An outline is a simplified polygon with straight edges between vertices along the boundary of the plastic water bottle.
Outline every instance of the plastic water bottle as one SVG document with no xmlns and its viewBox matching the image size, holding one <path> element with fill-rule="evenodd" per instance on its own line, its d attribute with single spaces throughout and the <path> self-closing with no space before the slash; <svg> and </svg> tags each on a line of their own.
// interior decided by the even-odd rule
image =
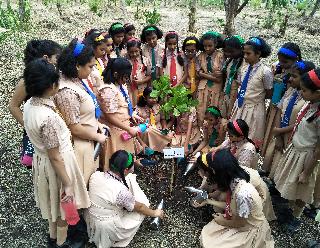
<svg viewBox="0 0 320 248">
<path fill-rule="evenodd" d="M 65 214 L 65 219 L 69 226 L 70 225 L 75 225 L 79 222 L 80 218 L 76 207 L 74 203 L 75 202 L 70 201 L 68 202 L 61 202 L 61 206 Z M 65 194 L 63 194 L 62 196 L 63 198 Z"/>
<path fill-rule="evenodd" d="M 143 133 L 147 130 L 148 126 L 148 122 L 144 123 L 138 125 L 139 130 L 138 133 Z M 127 141 L 131 139 L 132 137 L 129 133 L 125 131 L 125 133 L 124 131 L 121 135 L 121 137 L 123 141 Z"/>
</svg>

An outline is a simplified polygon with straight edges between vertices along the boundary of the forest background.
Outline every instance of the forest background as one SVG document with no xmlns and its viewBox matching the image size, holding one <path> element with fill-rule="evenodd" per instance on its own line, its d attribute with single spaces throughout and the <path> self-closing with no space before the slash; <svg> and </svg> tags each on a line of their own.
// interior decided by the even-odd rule
<svg viewBox="0 0 320 248">
<path fill-rule="evenodd" d="M 23 72 L 23 50 L 30 39 L 52 39 L 65 46 L 73 37 L 82 37 L 86 31 L 92 28 L 107 30 L 112 22 L 119 21 L 123 23 L 130 22 L 136 26 L 138 36 L 145 24 L 156 24 L 165 32 L 175 29 L 180 35 L 180 40 L 193 33 L 199 37 L 204 31 L 212 30 L 228 34 L 240 34 L 246 39 L 255 34 L 264 37 L 273 49 L 273 54 L 265 62 L 269 64 L 275 62 L 277 49 L 286 41 L 296 42 L 301 47 L 303 59 L 313 61 L 318 67 L 320 63 L 320 0 L 188 0 L 182 1 L 170 0 L 37 0 L 33 1 L 29 0 L 0 0 L 0 164 L 0 247 L 12 248 L 21 247 L 45 247 L 47 225 L 42 219 L 33 199 L 32 172 L 19 164 L 19 150 L 22 134 L 22 128 L 11 116 L 8 110 L 8 104 L 15 86 Z M 199 247 L 199 237 L 201 229 L 205 222 L 202 211 L 190 208 L 187 201 L 167 205 L 166 212 L 168 217 L 159 232 L 149 231 L 147 220 L 142 226 L 130 246 L 131 248 L 146 247 L 176 247 L 180 248 Z M 276 247 L 304 247 L 308 239 L 320 239 L 319 225 L 311 220 L 303 218 L 303 223 L 298 232 L 293 235 L 285 234 L 275 223 L 271 223 L 272 231 L 276 241 Z M 141 173 L 141 182 L 153 205 L 157 203 L 157 193 L 150 177 Z M 166 167 L 166 161 L 161 161 L 162 165 Z"/>
</svg>

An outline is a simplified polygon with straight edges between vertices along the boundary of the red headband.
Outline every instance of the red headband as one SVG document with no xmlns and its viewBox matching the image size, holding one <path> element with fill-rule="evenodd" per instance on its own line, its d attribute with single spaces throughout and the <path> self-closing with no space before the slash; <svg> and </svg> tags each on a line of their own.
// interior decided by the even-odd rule
<svg viewBox="0 0 320 248">
<path fill-rule="evenodd" d="M 317 86 L 319 89 L 320 87 L 320 80 L 317 75 L 314 69 L 310 71 L 309 70 L 308 74 L 310 78 L 316 87 Z"/>
<path fill-rule="evenodd" d="M 133 41 L 140 42 L 140 40 L 134 37 L 133 37 L 129 39 L 128 42 Z"/>
<path fill-rule="evenodd" d="M 236 120 L 235 120 L 231 123 L 233 123 L 233 125 L 238 133 L 243 136 L 244 136 L 244 135 L 238 124 Z"/>
<path fill-rule="evenodd" d="M 173 34 L 178 36 L 178 34 L 174 31 L 169 31 L 166 35 L 166 36 L 170 34 Z"/>
</svg>

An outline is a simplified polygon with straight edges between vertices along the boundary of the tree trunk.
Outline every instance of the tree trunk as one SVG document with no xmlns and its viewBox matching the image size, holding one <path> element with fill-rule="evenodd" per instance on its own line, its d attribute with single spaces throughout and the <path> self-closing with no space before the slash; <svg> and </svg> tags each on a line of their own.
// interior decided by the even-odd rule
<svg viewBox="0 0 320 248">
<path fill-rule="evenodd" d="M 25 9 L 26 5 L 25 0 L 19 0 L 19 17 L 20 21 L 24 22 L 25 18 Z"/>
<path fill-rule="evenodd" d="M 316 12 L 319 7 L 320 3 L 320 0 L 317 0 L 313 8 L 313 9 L 310 14 L 309 17 L 312 18 Z"/>
<path fill-rule="evenodd" d="M 188 31 L 192 33 L 195 33 L 196 14 L 196 0 L 190 0 L 189 5 L 189 11 L 190 9 L 189 16 L 189 29 Z"/>
<path fill-rule="evenodd" d="M 280 26 L 279 30 L 279 34 L 282 36 L 284 36 L 284 35 L 286 31 L 287 26 L 289 18 L 289 14 L 288 12 L 285 16 L 283 21 Z"/>
<path fill-rule="evenodd" d="M 236 13 L 238 9 L 240 0 L 224 0 L 225 13 L 226 17 L 226 21 L 224 31 L 225 34 L 229 36 L 235 33 L 234 20 Z"/>
</svg>

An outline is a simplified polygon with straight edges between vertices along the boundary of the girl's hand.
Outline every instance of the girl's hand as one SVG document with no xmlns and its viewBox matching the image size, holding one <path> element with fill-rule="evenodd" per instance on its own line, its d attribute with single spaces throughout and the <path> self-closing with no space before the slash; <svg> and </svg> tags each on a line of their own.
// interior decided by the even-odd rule
<svg viewBox="0 0 320 248">
<path fill-rule="evenodd" d="M 153 217 L 159 217 L 161 219 L 165 218 L 164 217 L 164 211 L 161 209 L 156 209 L 155 208 Z"/>
<path fill-rule="evenodd" d="M 130 127 L 128 131 L 129 134 L 133 137 L 137 136 L 138 132 L 139 132 L 139 128 L 137 127 Z"/>
<path fill-rule="evenodd" d="M 97 133 L 96 135 L 97 135 L 96 137 L 96 141 L 102 144 L 104 144 L 107 138 L 108 138 L 105 134 L 101 133 Z"/>
<path fill-rule="evenodd" d="M 74 196 L 73 187 L 71 186 L 65 186 L 64 188 L 64 192 L 63 196 L 61 200 L 61 202 L 69 202 L 73 201 Z"/>
<path fill-rule="evenodd" d="M 208 202 L 204 201 L 200 203 L 195 200 L 192 200 L 194 201 L 190 201 L 192 202 L 190 203 L 192 207 L 197 208 L 203 207 L 204 206 L 208 204 L 206 203 Z"/>
<path fill-rule="evenodd" d="M 308 177 L 305 173 L 304 171 L 300 173 L 298 179 L 298 183 L 304 184 L 308 182 Z"/>
<path fill-rule="evenodd" d="M 284 142 L 282 138 L 282 137 L 277 136 L 275 142 L 275 149 L 280 150 L 278 151 L 282 151 L 284 147 Z"/>
<path fill-rule="evenodd" d="M 132 116 L 135 121 L 135 122 L 140 123 L 144 123 L 145 121 L 143 118 L 136 114 L 132 114 L 134 115 Z"/>
<path fill-rule="evenodd" d="M 189 153 L 188 145 L 185 145 L 184 147 L 184 151 L 185 157 L 187 157 Z"/>
<path fill-rule="evenodd" d="M 272 132 L 274 136 L 277 136 L 281 134 L 281 128 L 275 128 L 277 127 L 273 128 Z"/>
<path fill-rule="evenodd" d="M 100 133 L 104 134 L 105 133 L 105 129 L 109 130 L 108 126 L 106 126 L 106 125 L 99 122 L 98 123 L 98 129 Z"/>
</svg>

